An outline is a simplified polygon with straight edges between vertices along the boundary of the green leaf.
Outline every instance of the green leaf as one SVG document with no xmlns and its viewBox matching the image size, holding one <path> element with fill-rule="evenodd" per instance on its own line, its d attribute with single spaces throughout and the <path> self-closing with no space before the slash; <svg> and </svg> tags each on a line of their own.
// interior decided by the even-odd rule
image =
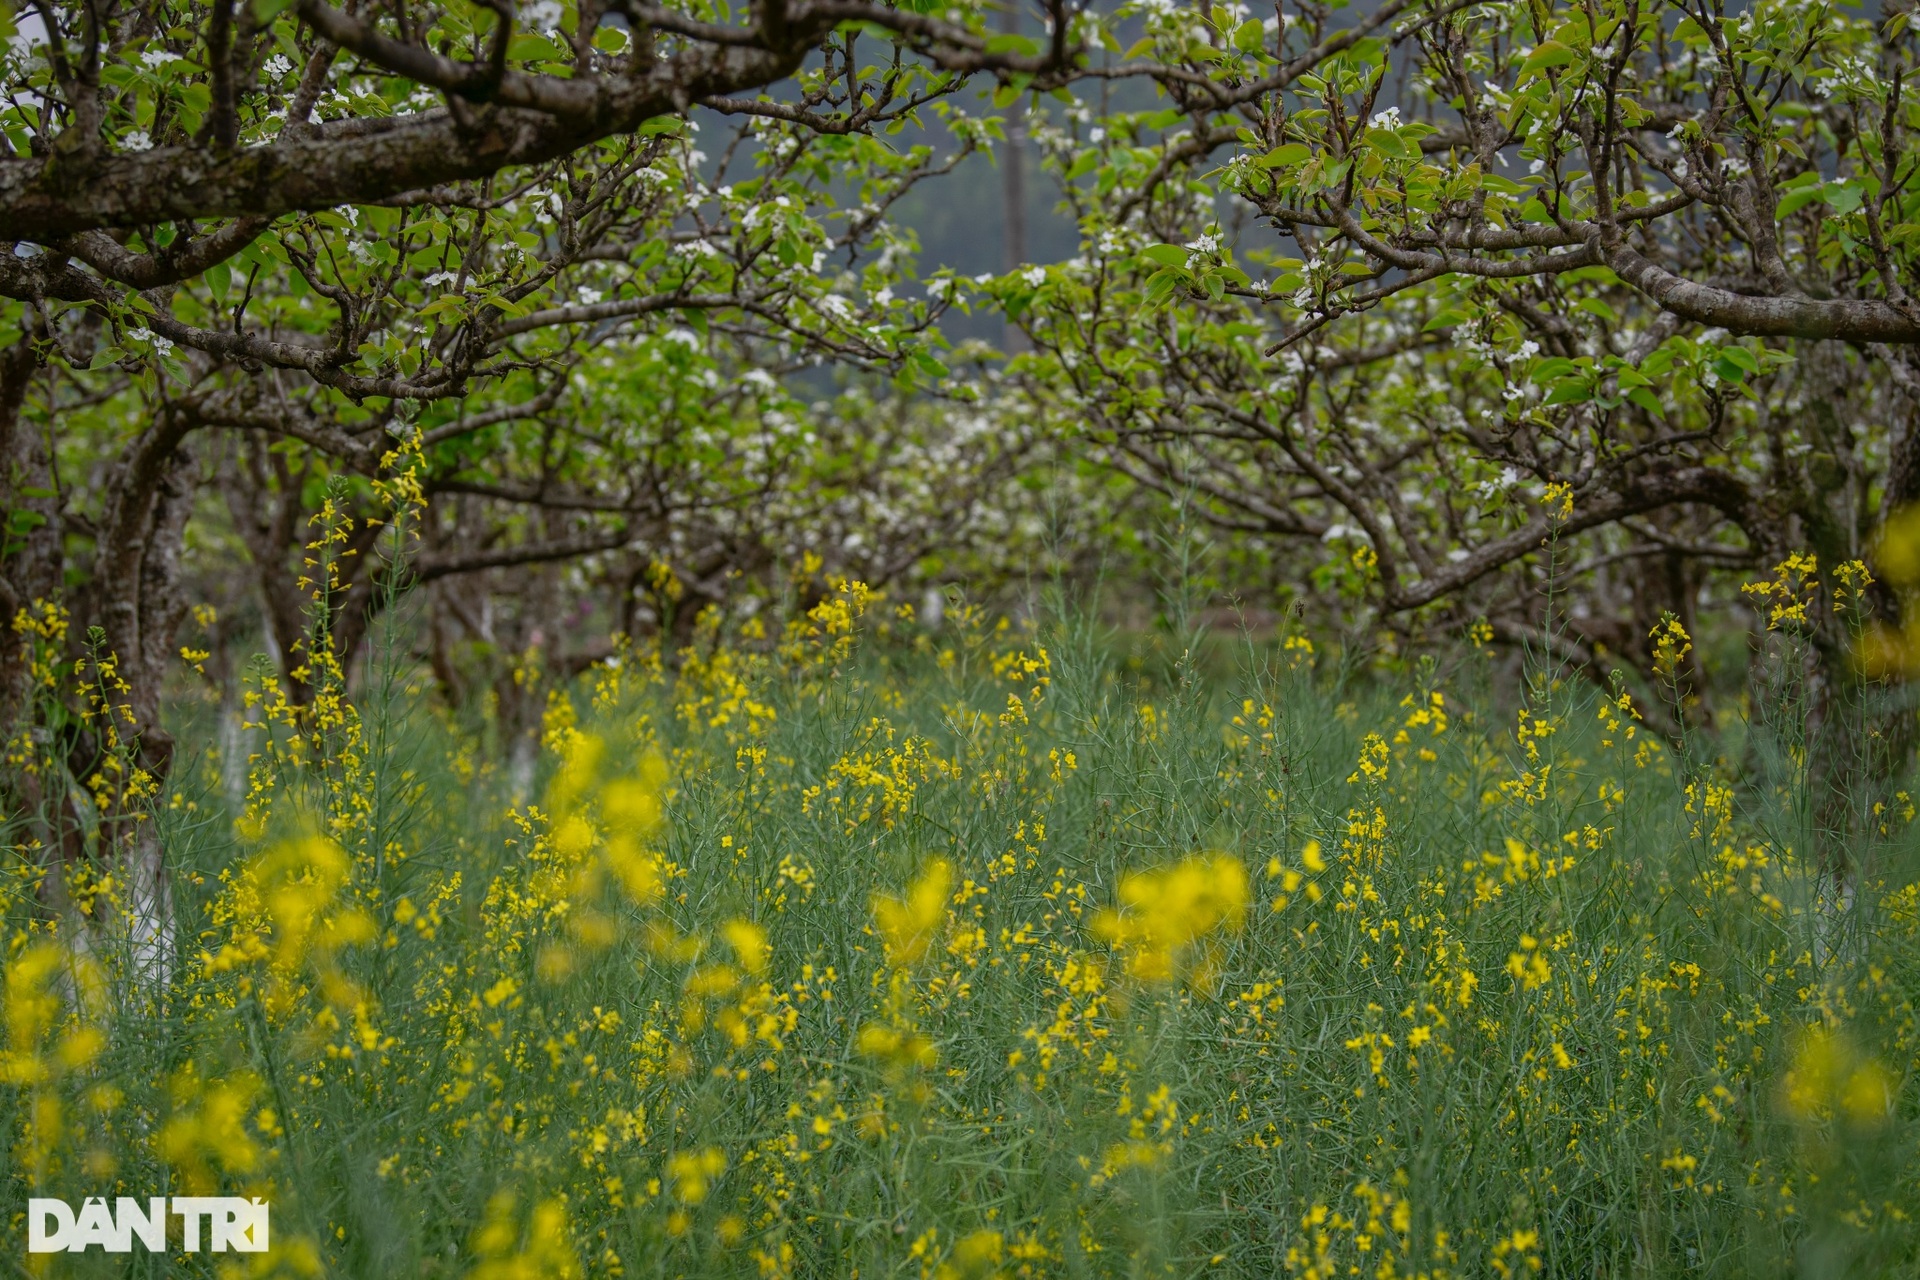
<svg viewBox="0 0 1920 1280">
<path fill-rule="evenodd" d="M 1467 311 L 1457 308 L 1447 308 L 1434 315 L 1422 328 L 1421 333 L 1433 332 L 1454 327 L 1467 322 L 1473 318 Z"/>
<path fill-rule="evenodd" d="M 1825 199 L 1825 191 L 1819 187 L 1811 187 L 1789 192 L 1776 205 L 1775 216 L 1776 220 L 1783 220 L 1806 206 Z"/>
<path fill-rule="evenodd" d="M 1636 387 L 1624 393 L 1627 399 L 1656 417 L 1663 415 L 1664 411 L 1659 399 L 1649 389 Z"/>
<path fill-rule="evenodd" d="M 1545 385 L 1550 382 L 1567 376 L 1577 371 L 1577 367 L 1572 360 L 1562 357 L 1549 357 L 1537 361 L 1530 372 L 1529 380 L 1536 385 Z"/>
<path fill-rule="evenodd" d="M 1541 74 L 1548 69 L 1573 63 L 1579 57 L 1573 50 L 1555 40 L 1547 40 L 1535 48 L 1522 65 L 1515 82 L 1517 86 Z"/>
<path fill-rule="evenodd" d="M 1565 404 L 1583 403 L 1593 398 L 1593 388 L 1583 380 L 1574 379 L 1561 382 L 1556 385 L 1543 403 L 1544 407 Z"/>
<path fill-rule="evenodd" d="M 1179 246 L 1164 243 L 1150 246 L 1143 250 L 1141 256 L 1164 266 L 1184 270 L 1188 264 L 1189 254 L 1187 250 Z"/>
<path fill-rule="evenodd" d="M 1306 161 L 1312 153 L 1310 147 L 1300 143 L 1287 143 L 1273 149 L 1257 161 L 1260 166 L 1269 169 L 1292 168 Z"/>
<path fill-rule="evenodd" d="M 1733 362 L 1723 356 L 1714 362 L 1714 372 L 1724 382 L 1737 389 L 1744 389 L 1744 371 Z"/>
<path fill-rule="evenodd" d="M 1146 293 L 1146 301 L 1149 306 L 1158 305 L 1170 295 L 1180 282 L 1181 276 L 1171 271 L 1164 270 L 1154 274 L 1148 281 Z"/>
<path fill-rule="evenodd" d="M 262 27 L 268 24 L 281 13 L 291 6 L 294 0 L 253 0 L 253 9 L 256 20 Z"/>
<path fill-rule="evenodd" d="M 1856 180 L 1845 182 L 1830 182 L 1824 187 L 1826 203 L 1838 214 L 1847 215 L 1854 213 L 1861 207 L 1863 200 L 1864 184 Z"/>
<path fill-rule="evenodd" d="M 1233 38 L 1234 47 L 1244 52 L 1258 52 L 1263 47 L 1265 31 L 1261 20 L 1250 18 L 1236 29 Z"/>
<path fill-rule="evenodd" d="M 1420 155 L 1419 149 L 1402 138 L 1396 132 L 1386 129 L 1368 129 L 1365 136 L 1366 143 L 1381 154 L 1398 160 L 1417 160 Z"/>
<path fill-rule="evenodd" d="M 1028 56 L 1034 56 L 1041 52 L 1040 44 L 1031 38 L 1014 33 L 1002 33 L 993 37 L 987 42 L 986 51 L 989 55 L 1008 52 L 1016 52 Z"/>
</svg>

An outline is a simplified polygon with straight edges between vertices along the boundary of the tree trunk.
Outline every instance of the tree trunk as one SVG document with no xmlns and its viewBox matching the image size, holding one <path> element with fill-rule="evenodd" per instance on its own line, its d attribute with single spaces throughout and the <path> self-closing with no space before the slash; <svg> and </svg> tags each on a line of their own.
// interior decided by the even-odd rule
<svg viewBox="0 0 1920 1280">
<path fill-rule="evenodd" d="M 21 822 L 25 843 L 37 843 L 42 859 L 41 899 L 50 911 L 66 910 L 64 865 L 86 856 L 85 822 L 67 778 L 65 745 L 55 740 L 46 719 L 47 702 L 65 691 L 41 687 L 34 666 L 35 645 L 64 646 L 66 635 L 36 637 L 34 623 L 48 621 L 42 610 L 61 603 L 64 584 L 64 530 L 50 443 L 43 424 L 29 421 L 28 393 L 39 366 L 30 337 L 0 352 L 0 692 L 0 739 L 17 745 L 7 753 L 21 762 L 0 772 L 0 820 Z"/>
<path fill-rule="evenodd" d="M 240 452 L 242 466 L 222 484 L 223 497 L 252 559 L 266 634 L 292 703 L 304 707 L 312 697 L 311 681 L 292 675 L 301 665 L 298 654 L 305 636 L 305 602 L 297 585 L 300 547 L 307 513 L 300 494 L 312 466 L 304 457 L 297 469 L 284 449 L 271 449 L 260 439 L 244 440 Z"/>
<path fill-rule="evenodd" d="M 5 556 L 0 558 L 0 604 L 8 623 L 0 640 L 0 725 L 34 743 L 29 763 L 0 779 L 8 807 L 21 815 L 48 859 L 41 894 L 49 910 L 67 912 L 65 867 L 92 855 L 125 888 L 117 921 L 95 913 L 75 934 L 75 945 L 97 950 L 108 941 L 123 944 L 132 974 L 147 989 L 161 989 L 172 976 L 176 941 L 170 886 L 152 805 L 169 778 L 175 745 L 159 719 L 163 684 L 185 603 L 180 594 L 180 555 L 191 502 L 183 443 L 196 424 L 184 411 L 167 406 L 127 449 L 107 475 L 91 564 L 81 587 L 71 590 L 60 487 L 49 440 L 30 420 L 29 395 L 38 362 L 25 341 L 0 356 L 0 492 L 8 533 Z M 34 670 L 35 645 L 60 649 L 53 672 Z M 43 621 L 36 635 L 32 620 L 57 618 L 60 605 L 71 611 L 73 629 Z M 98 841 L 90 851 L 81 809 L 93 808 Z M 56 416 L 60 406 L 49 402 L 41 411 Z M 82 681 L 71 662 L 83 658 Z M 51 715 L 64 702 L 68 715 Z"/>
</svg>

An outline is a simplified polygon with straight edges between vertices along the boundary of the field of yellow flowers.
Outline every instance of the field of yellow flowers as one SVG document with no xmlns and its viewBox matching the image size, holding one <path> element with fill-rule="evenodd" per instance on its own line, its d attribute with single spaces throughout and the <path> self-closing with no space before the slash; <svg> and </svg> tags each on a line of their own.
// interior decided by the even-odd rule
<svg viewBox="0 0 1920 1280">
<path fill-rule="evenodd" d="M 1920 1134 L 1912 1082 L 1920 929 L 1904 796 L 1863 813 L 1847 880 L 1821 874 L 1791 718 L 1752 731 L 1765 783 L 1645 729 L 1628 698 L 1541 671 L 1520 689 L 1482 652 L 1358 677 L 1301 638 L 1241 645 L 1236 676 L 1114 661 L 1084 628 L 995 626 L 964 610 L 937 632 L 845 583 L 781 632 L 705 633 L 680 656 L 627 648 L 549 703 L 539 773 L 523 795 L 477 725 L 454 721 L 398 676 L 350 701 L 333 678 L 299 711 L 266 679 L 250 695 L 244 794 L 225 793 L 242 764 L 206 756 L 184 768 L 155 814 L 173 861 L 182 961 L 159 977 L 116 949 L 110 880 L 76 887 L 102 925 L 81 933 L 34 910 L 32 850 L 13 850 L 4 925 L 4 1274 L 516 1277 L 1420 1276 L 1424 1277 L 1910 1275 L 1920 1263 Z M 258 1194 L 272 1203 L 274 1248 L 266 1255 L 26 1255 L 26 1196 Z"/>
</svg>

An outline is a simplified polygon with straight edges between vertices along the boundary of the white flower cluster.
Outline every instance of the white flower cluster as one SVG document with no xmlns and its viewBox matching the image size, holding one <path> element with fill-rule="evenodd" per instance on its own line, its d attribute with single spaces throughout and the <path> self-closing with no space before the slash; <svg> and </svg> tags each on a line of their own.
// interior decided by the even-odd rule
<svg viewBox="0 0 1920 1280">
<path fill-rule="evenodd" d="M 128 330 L 127 337 L 133 341 L 149 344 L 157 355 L 166 356 L 171 353 L 175 345 L 171 340 L 159 335 L 144 327 L 136 327 Z"/>
<path fill-rule="evenodd" d="M 561 23 L 563 11 L 559 0 L 535 0 L 521 9 L 521 20 L 527 28 L 551 35 L 556 34 Z"/>
</svg>

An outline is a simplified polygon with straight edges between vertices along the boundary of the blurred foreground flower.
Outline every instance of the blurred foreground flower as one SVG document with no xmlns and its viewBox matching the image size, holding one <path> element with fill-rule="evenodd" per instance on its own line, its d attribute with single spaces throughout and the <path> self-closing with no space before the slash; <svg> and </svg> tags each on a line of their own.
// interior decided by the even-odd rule
<svg viewBox="0 0 1920 1280">
<path fill-rule="evenodd" d="M 1171 980 L 1188 949 L 1216 930 L 1237 931 L 1243 922 L 1248 896 L 1248 877 L 1242 862 L 1228 854 L 1188 857 L 1170 868 L 1125 874 L 1119 885 L 1120 907 L 1102 912 L 1093 922 L 1093 933 L 1127 952 L 1129 971 L 1143 980 L 1163 982 Z"/>
<path fill-rule="evenodd" d="M 1858 638 L 1857 664 L 1871 678 L 1906 676 L 1920 670 L 1920 609 L 1915 609 L 1915 592 L 1920 589 L 1920 503 L 1901 508 L 1885 521 L 1873 546 L 1872 561 L 1882 579 L 1903 606 L 1900 622 L 1881 621 L 1867 628 Z M 1855 591 L 1856 596 L 1868 584 L 1864 582 Z"/>
<path fill-rule="evenodd" d="M 911 967 L 923 957 L 944 919 L 948 894 L 952 883 L 952 868 L 945 859 L 933 859 L 901 898 L 877 893 L 872 898 L 873 913 L 886 947 L 889 963 L 897 967 Z"/>
<path fill-rule="evenodd" d="M 538 1204 L 524 1227 L 517 1213 L 517 1197 L 510 1191 L 501 1191 L 489 1201 L 485 1220 L 470 1241 L 477 1263 L 467 1274 L 469 1280 L 576 1280 L 582 1273 L 569 1236 L 565 1203 L 555 1198 Z"/>
<path fill-rule="evenodd" d="M 1783 1110 L 1801 1122 L 1818 1122 L 1837 1118 L 1856 1130 L 1879 1129 L 1890 1118 L 1897 1081 L 1874 1056 L 1859 1049 L 1844 1033 L 1818 1024 L 1803 1031 L 1798 1039 L 1790 1068 L 1780 1083 L 1779 1096 Z"/>
</svg>

